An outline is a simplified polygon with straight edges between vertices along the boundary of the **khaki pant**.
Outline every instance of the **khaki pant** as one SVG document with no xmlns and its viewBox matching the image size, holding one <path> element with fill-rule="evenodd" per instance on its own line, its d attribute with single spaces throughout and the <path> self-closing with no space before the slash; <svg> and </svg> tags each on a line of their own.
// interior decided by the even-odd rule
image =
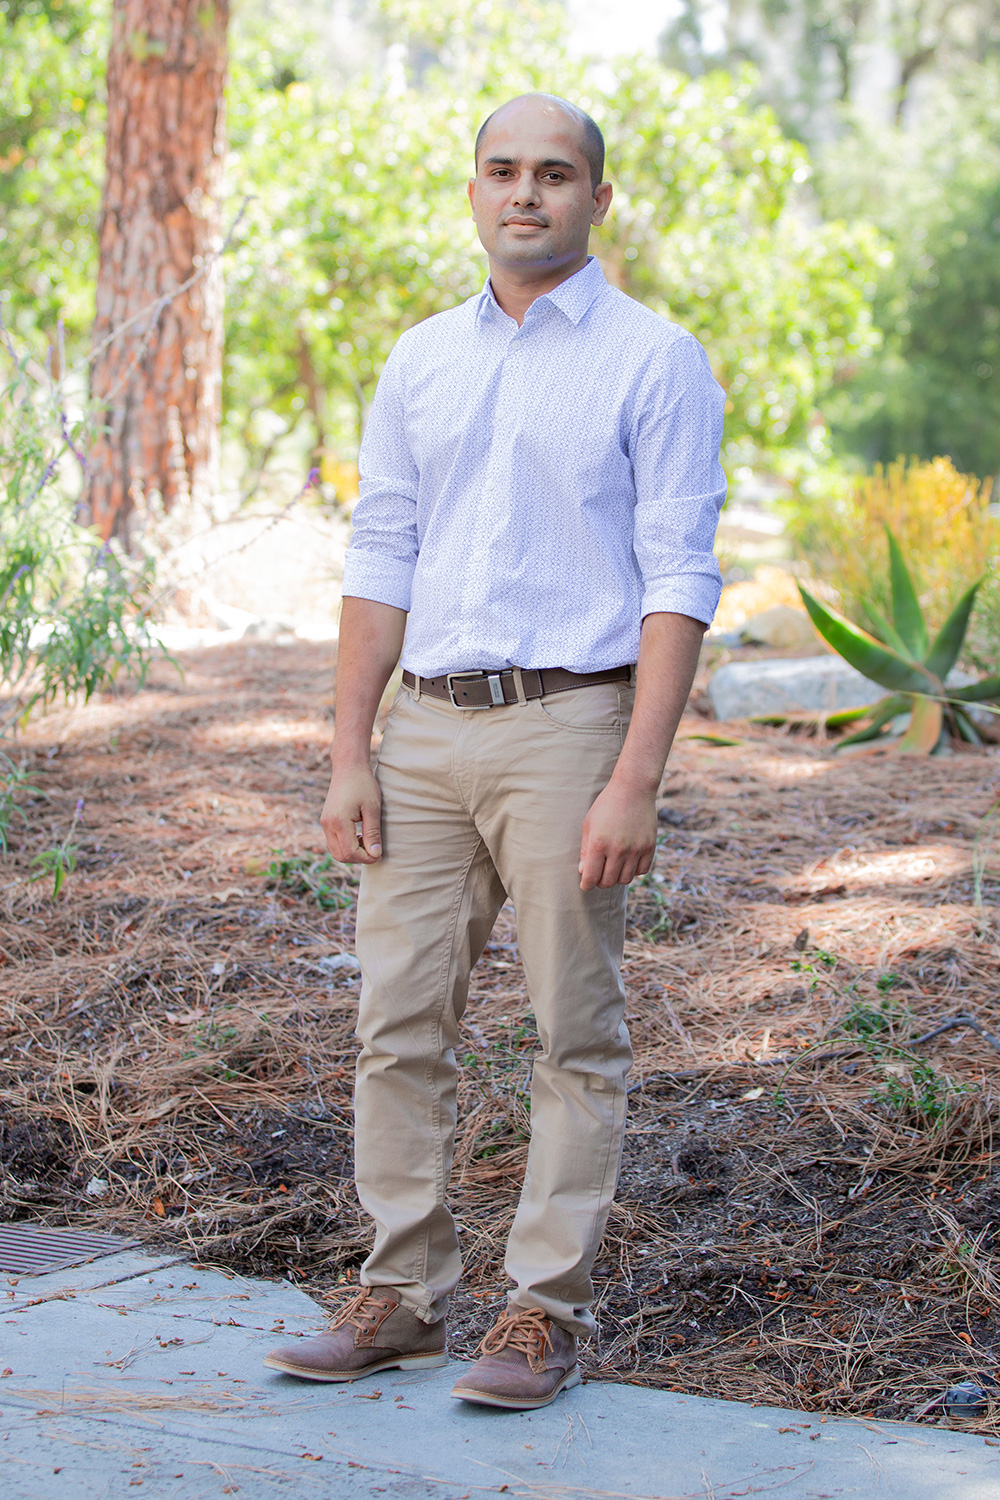
<svg viewBox="0 0 1000 1500">
<path fill-rule="evenodd" d="M 625 684 L 602 684 L 485 711 L 467 711 L 401 688 L 391 709 L 376 770 L 383 797 L 383 860 L 362 870 L 356 946 L 363 974 L 358 1034 L 362 1044 L 356 1086 L 356 1178 L 361 1203 L 377 1224 L 374 1249 L 362 1269 L 363 1284 L 395 1286 L 407 1306 L 428 1322 L 443 1316 L 462 1269 L 458 1238 L 446 1201 L 456 1124 L 456 1048 L 471 972 L 508 894 L 516 910 L 519 946 L 539 1038 L 531 1085 L 531 1137 L 526 1174 L 504 1261 L 518 1305 L 539 1308 L 574 1334 L 593 1332 L 591 1271 L 604 1230 L 619 1170 L 626 1101 L 625 1080 L 631 1061 L 620 972 L 625 923 L 626 887 L 580 891 L 578 865 L 583 818 L 615 768 L 631 710 L 633 690 Z"/>
</svg>

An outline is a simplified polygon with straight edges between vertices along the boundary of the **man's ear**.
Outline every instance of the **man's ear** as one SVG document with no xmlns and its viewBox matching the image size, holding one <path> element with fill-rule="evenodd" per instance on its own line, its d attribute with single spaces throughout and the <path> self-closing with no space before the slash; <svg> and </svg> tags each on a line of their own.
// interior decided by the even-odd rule
<svg viewBox="0 0 1000 1500">
<path fill-rule="evenodd" d="M 602 225 L 610 206 L 613 194 L 613 188 L 611 182 L 604 182 L 597 187 L 594 192 L 594 208 L 591 220 L 592 225 L 597 226 Z"/>
<path fill-rule="evenodd" d="M 474 213 L 474 198 L 475 178 L 469 178 L 467 188 L 468 197 Z"/>
</svg>

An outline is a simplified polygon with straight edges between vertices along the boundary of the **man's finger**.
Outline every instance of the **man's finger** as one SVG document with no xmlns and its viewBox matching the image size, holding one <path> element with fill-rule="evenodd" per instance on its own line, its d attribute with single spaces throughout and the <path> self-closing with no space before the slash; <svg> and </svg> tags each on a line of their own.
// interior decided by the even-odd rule
<svg viewBox="0 0 1000 1500">
<path fill-rule="evenodd" d="M 623 858 L 620 854 L 612 854 L 605 857 L 603 872 L 599 883 L 602 888 L 610 888 L 622 882 Z"/>
<path fill-rule="evenodd" d="M 361 826 L 341 819 L 337 819 L 323 825 L 328 848 L 335 858 L 345 863 L 367 863 L 373 858 L 363 846 L 358 835 Z"/>
<path fill-rule="evenodd" d="M 361 824 L 356 826 L 356 831 L 360 825 L 360 843 L 369 856 L 374 860 L 380 859 L 381 855 L 380 808 L 376 806 L 363 806 Z"/>
<path fill-rule="evenodd" d="M 603 883 L 603 878 L 605 867 L 605 853 L 599 848 L 585 842 L 581 852 L 579 868 L 581 876 L 581 889 L 588 891 Z"/>
</svg>

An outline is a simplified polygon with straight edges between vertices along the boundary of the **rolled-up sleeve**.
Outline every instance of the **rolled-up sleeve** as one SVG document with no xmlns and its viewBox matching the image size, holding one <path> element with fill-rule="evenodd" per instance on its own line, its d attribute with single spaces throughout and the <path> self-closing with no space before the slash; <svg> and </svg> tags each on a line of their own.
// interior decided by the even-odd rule
<svg viewBox="0 0 1000 1500">
<path fill-rule="evenodd" d="M 404 413 L 404 355 L 400 341 L 392 351 L 378 383 L 359 453 L 360 495 L 353 514 L 353 532 L 344 563 L 343 595 L 368 599 L 409 611 L 418 547 L 416 511 L 419 475 L 406 436 Z"/>
<path fill-rule="evenodd" d="M 719 456 L 725 395 L 712 375 L 705 352 L 693 335 L 683 334 L 666 347 L 646 371 L 633 410 L 629 440 L 636 495 L 634 549 L 643 582 L 641 616 L 656 612 L 680 612 L 710 625 L 721 593 L 721 574 L 713 550 L 719 514 L 725 498 L 726 482 Z"/>
</svg>

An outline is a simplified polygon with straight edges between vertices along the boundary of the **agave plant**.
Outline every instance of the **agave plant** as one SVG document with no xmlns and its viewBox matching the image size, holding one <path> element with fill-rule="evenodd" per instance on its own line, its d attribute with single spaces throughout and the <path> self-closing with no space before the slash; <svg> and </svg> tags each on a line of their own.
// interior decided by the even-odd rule
<svg viewBox="0 0 1000 1500">
<path fill-rule="evenodd" d="M 969 743 L 980 744 L 982 739 L 964 705 L 1000 699 L 1000 676 L 992 676 L 966 687 L 946 688 L 946 680 L 959 657 L 982 577 L 965 591 L 932 642 L 904 556 L 892 531 L 887 526 L 892 610 L 891 623 L 871 607 L 868 614 L 883 639 L 879 639 L 821 603 L 800 584 L 799 591 L 806 609 L 820 635 L 850 665 L 887 690 L 889 695 L 870 707 L 844 711 L 827 717 L 826 723 L 834 727 L 866 718 L 865 726 L 841 741 L 840 746 L 881 738 L 891 720 L 909 713 L 909 724 L 895 748 L 904 753 L 929 754 L 937 747 L 945 730 Z"/>
</svg>

